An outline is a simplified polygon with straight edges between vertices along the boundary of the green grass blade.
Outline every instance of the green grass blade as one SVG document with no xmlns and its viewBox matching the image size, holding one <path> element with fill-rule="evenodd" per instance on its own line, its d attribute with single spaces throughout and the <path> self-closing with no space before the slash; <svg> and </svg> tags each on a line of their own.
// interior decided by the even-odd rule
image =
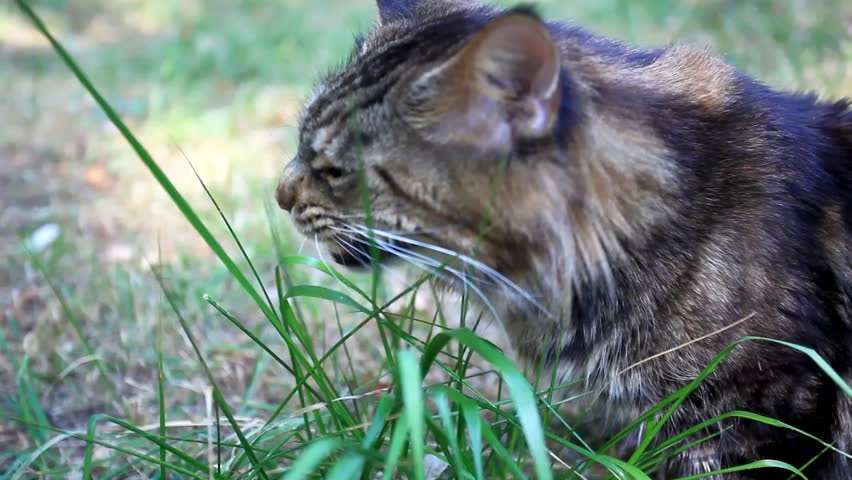
<svg viewBox="0 0 852 480">
<path fill-rule="evenodd" d="M 787 429 L 812 440 L 826 448 L 846 457 L 852 459 L 852 453 L 846 452 L 839 449 L 815 436 L 803 430 L 778 420 L 762 415 L 745 411 L 732 411 L 702 422 L 661 443 L 658 449 L 664 449 L 700 432 L 710 426 L 718 423 L 730 418 L 738 418 L 750 420 L 779 428 Z"/>
<path fill-rule="evenodd" d="M 840 374 L 813 349 L 789 342 L 763 337 L 745 337 L 742 341 L 756 340 L 765 341 L 779 344 L 796 350 L 805 354 L 813 360 L 819 368 L 835 382 L 847 396 L 852 397 L 852 386 L 844 380 Z"/>
<path fill-rule="evenodd" d="M 397 400 L 393 395 L 383 395 L 377 403 L 372 420 L 362 442 L 363 449 L 370 449 L 375 448 L 375 444 L 380 438 L 382 433 L 385 429 L 390 415 Z"/>
<path fill-rule="evenodd" d="M 373 299 L 356 284 L 347 278 L 339 272 L 320 260 L 312 257 L 296 255 L 280 257 L 280 264 L 285 267 L 294 266 L 308 266 L 335 279 L 340 281 L 344 285 L 357 293 L 367 301 L 372 303 Z"/>
<path fill-rule="evenodd" d="M 425 409 L 422 386 L 422 374 L 415 355 L 411 350 L 403 350 L 397 354 L 400 387 L 404 410 L 402 421 L 407 421 L 412 453 L 413 473 L 415 480 L 424 480 L 425 470 L 424 466 L 425 452 L 425 430 L 424 421 Z"/>
<path fill-rule="evenodd" d="M 176 456 L 181 460 L 192 466 L 198 470 L 206 473 L 207 466 L 182 450 L 168 443 L 167 439 L 161 439 L 159 435 L 153 435 L 133 425 L 126 421 L 106 415 L 97 414 L 91 417 L 88 422 L 86 436 L 82 438 L 87 442 L 87 448 L 85 453 L 84 462 L 91 462 L 93 450 L 90 446 L 103 444 L 97 440 L 95 435 L 96 431 L 95 425 L 99 421 L 106 421 L 114 424 L 145 439 L 166 450 Z"/>
<path fill-rule="evenodd" d="M 452 419 L 448 398 L 445 394 L 439 392 L 432 397 L 437 409 L 447 441 L 447 446 L 449 450 L 446 454 L 457 477 L 461 476 L 470 477 L 470 473 L 466 467 L 463 451 L 457 438 L 453 428 L 454 423 Z"/>
<path fill-rule="evenodd" d="M 310 371 L 307 375 L 315 379 L 323 392 L 324 396 L 317 396 L 318 401 L 328 402 L 336 396 L 336 390 L 323 365 L 329 355 L 323 356 L 323 359 L 318 358 L 314 350 L 310 336 L 295 319 L 295 315 L 287 300 L 304 297 L 321 299 L 352 306 L 368 314 L 370 309 L 363 307 L 343 293 L 323 287 L 311 285 L 298 285 L 289 288 L 285 295 L 281 297 L 280 305 L 282 310 L 282 317 L 289 329 L 302 343 L 310 359 L 311 363 L 304 362 Z M 334 413 L 331 417 L 338 429 L 343 430 L 346 425 L 351 425 L 356 423 L 350 412 L 342 405 L 335 402 L 328 406 Z M 317 417 L 320 433 L 324 433 L 324 427 Z M 299 354 L 288 344 L 292 356 Z M 362 437 L 360 431 L 356 431 L 352 434 L 358 438 Z M 296 376 L 296 380 L 302 380 L 301 369 Z"/>
<path fill-rule="evenodd" d="M 240 415 L 245 415 L 251 402 L 252 398 L 254 398 L 261 380 L 261 376 L 268 366 L 269 362 L 269 357 L 261 355 L 263 349 L 261 346 L 257 351 L 257 357 L 258 359 L 252 371 L 252 374 L 248 384 L 242 396 L 242 404 L 238 413 Z"/>
<path fill-rule="evenodd" d="M 334 466 L 328 473 L 325 478 L 332 480 L 351 480 L 357 478 L 361 475 L 366 460 L 363 455 L 357 452 L 350 452 L 344 456 L 341 460 L 337 462 Z"/>
<path fill-rule="evenodd" d="M 168 290 L 159 274 L 155 270 L 155 276 L 162 289 L 167 301 L 175 314 L 185 334 L 191 345 L 213 391 L 213 396 L 215 401 L 223 411 L 238 438 L 246 456 L 257 471 L 262 479 L 269 480 L 265 470 L 260 463 L 253 450 L 252 445 L 247 439 L 232 414 L 225 400 L 220 391 L 214 378 L 192 333 L 177 304 Z"/>
<path fill-rule="evenodd" d="M 513 365 L 511 361 L 494 346 L 477 336 L 472 331 L 465 329 L 439 333 L 426 347 L 421 362 L 421 371 L 425 374 L 431 366 L 439 352 L 452 340 L 462 343 L 473 350 L 489 362 L 500 375 L 508 386 L 521 427 L 529 449 L 538 478 L 542 480 L 548 480 L 552 478 L 552 473 L 544 440 L 544 431 L 542 426 L 535 396 L 533 390 L 521 372 Z"/>
<path fill-rule="evenodd" d="M 395 475 L 399 465 L 408 437 L 408 431 L 409 423 L 406 421 L 397 421 L 392 432 L 384 468 L 382 474 L 382 478 L 397 478 Z"/>
<path fill-rule="evenodd" d="M 249 295 L 269 320 L 273 322 L 276 317 L 275 313 L 266 303 L 248 279 L 226 252 L 193 209 L 144 147 L 132 133 L 79 67 L 72 57 L 53 36 L 39 17 L 32 9 L 25 0 L 16 0 L 16 3 L 26 17 L 30 19 L 39 31 L 49 42 L 54 50 L 86 90 L 93 98 L 112 124 L 116 127 L 184 216 L 226 267 L 231 274 Z"/>
<path fill-rule="evenodd" d="M 464 402 L 461 407 L 462 413 L 467 430 L 470 451 L 473 458 L 475 474 L 477 480 L 484 480 L 484 466 L 482 454 L 482 419 L 476 406 L 473 402 Z"/>
<path fill-rule="evenodd" d="M 617 471 L 623 472 L 630 476 L 628 478 L 635 480 L 651 480 L 649 476 L 636 466 L 622 460 L 609 456 L 608 456 L 604 462 L 600 457 L 598 461 L 608 468 L 610 472 Z"/>
<path fill-rule="evenodd" d="M 145 431 L 138 428 L 123 420 L 106 415 L 94 415 L 93 418 L 110 422 L 135 434 L 159 446 L 163 446 L 171 453 L 197 470 L 203 472 L 202 476 L 188 469 L 175 464 L 166 464 L 170 469 L 188 476 L 203 480 L 207 480 L 207 466 L 197 460 L 180 449 L 160 440 L 159 435 L 152 435 Z M 155 465 L 161 465 L 160 459 L 103 441 L 79 432 L 71 432 L 49 425 L 42 425 L 31 423 L 30 426 L 54 432 L 66 438 L 74 438 L 84 442 L 89 442 L 120 453 L 138 458 Z M 26 423 L 25 419 L 12 419 L 19 423 Z M 217 474 L 214 478 L 221 479 Z"/>
<path fill-rule="evenodd" d="M 652 422 L 645 432 L 641 441 L 627 462 L 633 464 L 637 463 L 642 456 L 647 451 L 649 447 L 655 440 L 665 424 L 674 414 L 679 407 L 694 390 L 698 388 L 702 381 L 715 370 L 716 366 L 724 360 L 740 342 L 737 342 L 724 349 L 714 357 L 705 369 L 693 380 L 685 386 L 656 405 L 651 410 L 652 413 L 666 408 L 665 412 L 656 421 Z"/>
<path fill-rule="evenodd" d="M 677 480 L 696 480 L 724 474 L 771 468 L 784 470 L 791 473 L 804 480 L 809 480 L 800 470 L 789 464 L 781 461 L 773 460 L 760 460 L 748 464 L 719 470 L 712 472 L 682 477 Z"/>
<path fill-rule="evenodd" d="M 507 450 L 502 441 L 487 424 L 483 424 L 482 432 L 485 439 L 495 453 L 497 458 L 501 459 L 506 467 L 512 474 L 511 478 L 524 479 L 528 478 L 520 468 L 511 453 Z"/>
<path fill-rule="evenodd" d="M 247 263 L 258 285 L 261 289 L 271 312 L 275 312 L 273 303 L 251 259 L 227 217 L 224 213 L 219 204 L 199 174 L 194 165 L 183 151 L 179 149 L 204 191 L 208 198 L 214 206 L 238 248 L 242 256 Z"/>
<path fill-rule="evenodd" d="M 47 451 L 66 439 L 71 438 L 73 435 L 64 434 L 60 434 L 46 441 L 27 456 L 17 465 L 17 469 L 9 476 L 10 480 L 18 480 L 24 477 L 30 466 L 43 456 Z"/>
<path fill-rule="evenodd" d="M 425 275 L 420 277 L 417 281 L 403 290 L 387 302 L 373 311 L 336 343 L 330 347 L 326 353 L 316 363 L 317 366 L 313 367 L 309 366 L 309 370 L 304 377 L 299 379 L 296 385 L 288 396 L 280 403 L 279 407 L 266 422 L 267 426 L 274 422 L 283 410 L 286 403 L 291 398 L 296 395 L 296 392 L 319 370 L 321 370 L 321 366 L 340 348 L 343 343 L 347 341 L 369 322 L 373 320 L 378 320 L 381 315 L 392 305 L 401 298 L 418 288 L 430 278 L 430 275 Z"/>
<path fill-rule="evenodd" d="M 295 373 L 285 360 L 284 360 L 273 351 L 256 335 L 224 308 L 220 305 L 208 295 L 205 294 L 202 298 L 234 325 L 250 338 L 253 342 L 259 346 L 290 374 L 295 376 Z"/>
<path fill-rule="evenodd" d="M 165 377 L 163 357 L 163 345 L 164 331 L 162 305 L 158 308 L 157 323 L 157 386 L 158 420 L 159 421 L 158 430 L 161 438 L 165 443 L 166 433 L 165 390 Z M 167 452 L 165 448 L 159 447 L 159 458 L 162 463 L 160 467 L 160 480 L 166 480 L 167 476 L 167 470 L 165 466 L 167 458 Z M 160 304 L 162 304 L 162 296 L 160 296 Z"/>
<path fill-rule="evenodd" d="M 341 443 L 337 439 L 326 438 L 311 443 L 299 456 L 298 461 L 294 463 L 282 480 L 302 480 L 311 474 L 316 473 L 321 463 L 338 449 Z"/>
<path fill-rule="evenodd" d="M 304 325 L 298 322 L 290 321 L 298 318 L 295 314 L 295 310 L 291 308 L 289 301 L 285 298 L 286 294 L 284 284 L 282 281 L 282 272 L 288 271 L 279 265 L 275 269 L 276 288 L 279 300 L 280 317 L 284 320 L 285 331 L 293 332 L 300 337 L 300 342 L 312 351 L 312 345 L 308 345 L 309 341 L 301 340 Z M 313 440 L 313 430 L 310 426 L 310 421 L 308 413 L 303 415 L 304 430 L 308 441 Z M 302 410 L 307 406 L 308 400 L 303 388 L 298 388 L 293 390 L 298 394 L 299 406 Z M 294 379 L 298 382 L 305 379 L 300 366 L 297 362 L 293 361 Z M 295 353 L 288 345 L 291 361 L 293 360 Z M 288 288 L 293 285 L 288 284 Z"/>
<path fill-rule="evenodd" d="M 764 341 L 779 344 L 799 351 L 809 356 L 816 364 L 822 370 L 848 395 L 852 396 L 852 389 L 832 367 L 813 349 L 788 342 L 762 337 L 743 337 L 743 338 L 723 349 L 694 380 L 656 405 L 625 428 L 622 433 L 610 440 L 604 448 L 612 447 L 617 438 L 622 437 L 632 429 L 637 427 L 643 421 L 651 419 L 656 412 L 668 407 L 663 415 L 649 427 L 640 444 L 629 459 L 629 463 L 634 464 L 643 456 L 664 425 L 682 403 L 700 384 L 709 375 L 715 370 L 716 366 L 726 358 L 740 343 L 754 341 Z"/>
<path fill-rule="evenodd" d="M 13 371 L 15 372 L 16 382 L 21 405 L 25 409 L 27 414 L 31 414 L 33 421 L 39 424 L 48 424 L 49 422 L 36 392 L 29 379 L 31 377 L 27 363 L 26 358 L 19 365 L 7 341 L 2 329 L 0 329 L 0 348 L 4 353 Z M 36 445 L 42 445 L 47 439 L 41 429 L 27 429 Z M 13 314 L 7 313 L 7 320 L 10 326 L 15 324 Z"/>
<path fill-rule="evenodd" d="M 360 312 L 370 314 L 372 310 L 363 306 L 345 294 L 325 287 L 313 285 L 296 285 L 287 290 L 286 294 L 286 298 L 306 297 L 328 300 L 343 305 L 351 306 Z"/>
<path fill-rule="evenodd" d="M 83 471 L 82 475 L 84 480 L 91 480 L 92 476 L 93 453 L 95 444 L 97 420 L 102 417 L 95 415 L 89 418 L 87 426 L 86 437 L 87 438 L 83 462 Z"/>
<path fill-rule="evenodd" d="M 114 400 L 118 405 L 123 415 L 128 418 L 131 416 L 129 410 L 122 400 L 117 388 L 113 379 L 108 373 L 100 357 L 91 343 L 85 333 L 80 320 L 75 313 L 62 290 L 53 280 L 49 274 L 45 265 L 38 256 L 25 247 L 28 256 L 35 267 L 41 274 L 59 303 L 65 317 L 72 326 L 84 350 L 88 356 L 92 358 L 99 375 L 110 392 Z"/>
</svg>

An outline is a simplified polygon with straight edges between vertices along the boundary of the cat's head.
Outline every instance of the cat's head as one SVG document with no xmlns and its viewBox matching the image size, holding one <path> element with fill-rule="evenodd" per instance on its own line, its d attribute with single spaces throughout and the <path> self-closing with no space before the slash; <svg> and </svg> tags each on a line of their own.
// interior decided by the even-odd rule
<svg viewBox="0 0 852 480">
<path fill-rule="evenodd" d="M 299 231 L 323 244 L 340 264 L 367 263 L 366 225 L 372 221 L 377 242 L 388 258 L 395 256 L 426 263 L 451 251 L 469 256 L 473 250 L 484 264 L 502 271 L 520 267 L 521 249 L 531 248 L 541 239 L 540 224 L 554 206 L 551 197 L 558 188 L 554 172 L 559 169 L 550 152 L 557 147 L 554 131 L 562 121 L 560 108 L 563 92 L 559 51 L 545 24 L 530 10 L 499 11 L 470 2 L 447 0 L 378 0 L 380 22 L 368 36 L 359 40 L 347 64 L 323 80 L 305 106 L 300 125 L 298 152 L 284 170 L 276 193 L 280 207 L 290 212 Z"/>
</svg>

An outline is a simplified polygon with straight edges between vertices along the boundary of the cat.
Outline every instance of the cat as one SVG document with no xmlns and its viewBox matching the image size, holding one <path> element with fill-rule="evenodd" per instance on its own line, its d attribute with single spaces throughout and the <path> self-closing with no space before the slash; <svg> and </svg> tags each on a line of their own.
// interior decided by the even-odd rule
<svg viewBox="0 0 852 480">
<path fill-rule="evenodd" d="M 323 243 L 339 264 L 357 266 L 396 258 L 428 268 L 445 267 L 440 275 L 449 287 L 475 292 L 484 310 L 499 319 L 519 359 L 532 363 L 544 357 L 565 378 L 583 376 L 613 404 L 628 410 L 648 408 L 699 375 L 715 355 L 744 336 L 770 337 L 814 348 L 848 383 L 852 378 L 852 118 L 849 101 L 820 102 L 815 95 L 778 92 L 753 80 L 706 49 L 680 46 L 640 50 L 566 24 L 542 20 L 531 6 L 503 9 L 463 0 L 378 0 L 379 20 L 372 32 L 358 40 L 348 62 L 322 80 L 305 106 L 300 124 L 298 153 L 285 167 L 275 196 L 302 233 Z M 760 413 L 798 427 L 844 451 L 852 452 L 852 401 L 807 355 L 768 341 L 749 341 L 738 345 L 677 411 L 663 433 L 671 436 L 707 419 L 736 409 Z M 707 428 L 718 435 L 671 459 L 662 474 L 672 477 L 705 473 L 769 457 L 802 467 L 824 447 L 789 430 L 742 419 Z M 830 450 L 803 471 L 814 479 L 852 479 L 852 461 Z M 786 478 L 787 473 L 766 468 L 717 478 Z M 368 194 L 372 233 L 366 226 L 364 189 Z"/>
</svg>

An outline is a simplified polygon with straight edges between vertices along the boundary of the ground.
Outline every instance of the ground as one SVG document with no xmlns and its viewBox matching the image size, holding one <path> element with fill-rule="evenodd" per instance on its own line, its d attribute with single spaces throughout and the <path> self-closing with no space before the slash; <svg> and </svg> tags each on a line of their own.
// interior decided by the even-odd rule
<svg viewBox="0 0 852 480">
<path fill-rule="evenodd" d="M 138 426 L 157 422 L 157 351 L 163 350 L 167 408 L 170 420 L 202 423 L 208 414 L 204 397 L 208 384 L 187 339 L 178 326 L 153 272 L 161 272 L 192 329 L 223 393 L 246 419 L 267 412 L 292 388 L 293 378 L 266 358 L 259 347 L 201 299 L 205 294 L 218 301 L 277 350 L 280 340 L 129 147 L 27 19 L 9 1 L 0 6 L 0 309 L 5 319 L 0 326 L 0 473 L 19 454 L 44 441 L 33 429 L 13 420 L 22 416 L 22 391 L 31 388 L 49 423 L 60 429 L 83 429 L 93 413 L 108 413 L 129 418 Z M 235 259 L 239 252 L 191 169 L 190 161 L 219 203 L 260 272 L 260 283 L 274 291 L 277 251 L 315 253 L 290 231 L 289 220 L 273 206 L 272 193 L 278 173 L 295 148 L 295 123 L 301 102 L 320 73 L 336 64 L 348 50 L 352 34 L 368 28 L 374 17 L 374 2 L 287 0 L 275 1 L 167 0 L 40 0 L 31 3 L 196 210 Z M 852 3 L 845 0 L 765 0 L 746 2 L 723 0 L 579 0 L 566 3 L 555 0 L 540 3 L 543 11 L 626 41 L 646 45 L 682 41 L 710 45 L 747 72 L 777 88 L 813 90 L 824 96 L 852 96 Z M 378 389 L 386 380 L 374 327 L 367 327 L 349 342 L 348 367 Z M 340 337 L 339 325 L 327 308 L 307 305 L 306 324 L 320 350 Z M 292 271 L 295 283 L 320 282 L 319 275 L 304 268 Z M 272 231 L 280 232 L 280 242 L 273 241 Z"/>
</svg>

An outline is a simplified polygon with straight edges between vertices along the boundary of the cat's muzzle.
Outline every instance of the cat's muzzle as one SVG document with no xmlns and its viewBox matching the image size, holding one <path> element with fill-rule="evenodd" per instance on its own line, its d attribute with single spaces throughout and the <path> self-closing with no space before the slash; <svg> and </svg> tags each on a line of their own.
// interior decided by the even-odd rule
<svg viewBox="0 0 852 480">
<path fill-rule="evenodd" d="M 381 249 L 376 245 L 371 243 L 369 239 L 357 239 L 349 238 L 344 241 L 337 239 L 334 240 L 335 246 L 330 248 L 333 261 L 340 265 L 352 268 L 365 268 L 371 266 L 374 262 L 379 263 L 383 263 L 393 257 L 393 253 L 385 249 Z"/>
</svg>

